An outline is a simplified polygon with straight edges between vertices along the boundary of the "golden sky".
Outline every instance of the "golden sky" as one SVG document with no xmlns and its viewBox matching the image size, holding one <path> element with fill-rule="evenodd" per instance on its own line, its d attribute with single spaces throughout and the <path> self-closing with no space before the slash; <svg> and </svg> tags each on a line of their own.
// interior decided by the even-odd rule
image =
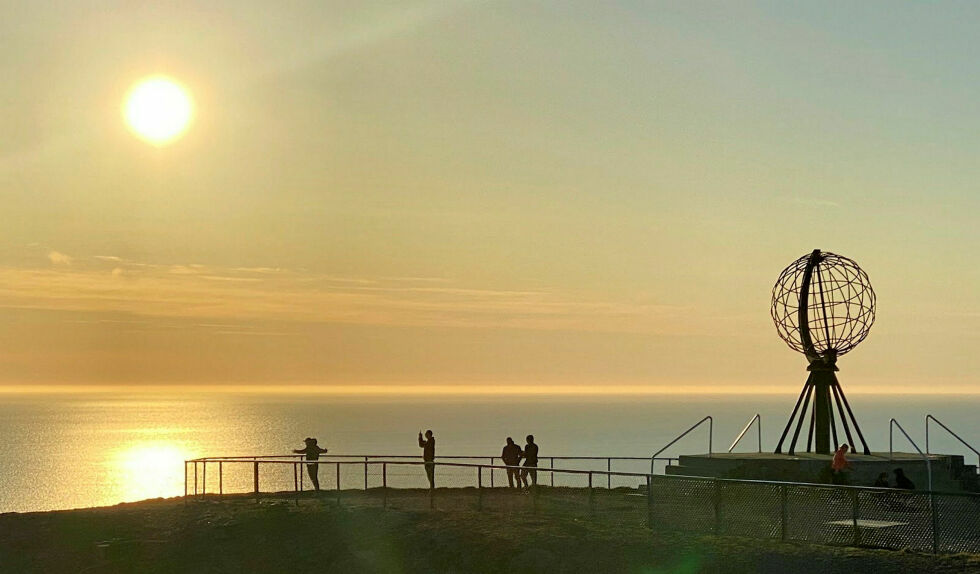
<svg viewBox="0 0 980 574">
<path fill-rule="evenodd" d="M 868 3 L 506 2 L 300 2 L 274 7 L 266 2 L 154 3 L 0 2 L 0 127 L 0 386 L 222 384 L 235 385 L 571 385 L 619 388 L 800 388 L 805 361 L 780 342 L 768 314 L 771 286 L 784 266 L 816 247 L 846 255 L 865 267 L 878 294 L 878 321 L 866 342 L 840 362 L 847 389 L 970 389 L 978 368 L 980 257 L 977 244 L 980 61 L 972 54 L 978 8 L 963 3 Z M 168 145 L 153 146 L 133 136 L 122 120 L 123 98 L 136 81 L 164 73 L 185 85 L 196 106 L 189 131 Z"/>
</svg>

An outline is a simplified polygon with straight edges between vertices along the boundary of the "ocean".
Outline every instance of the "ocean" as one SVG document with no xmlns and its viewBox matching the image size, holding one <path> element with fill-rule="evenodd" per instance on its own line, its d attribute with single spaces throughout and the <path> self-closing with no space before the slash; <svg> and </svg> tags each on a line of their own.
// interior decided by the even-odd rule
<svg viewBox="0 0 980 574">
<path fill-rule="evenodd" d="M 542 456 L 649 456 L 707 414 L 714 418 L 713 451 L 727 451 L 735 436 L 754 414 L 761 413 L 763 449 L 772 451 L 796 400 L 796 395 L 706 395 L 584 396 L 378 397 L 257 393 L 149 393 L 132 391 L 66 394 L 2 394 L 0 402 L 0 512 L 20 512 L 98 506 L 184 493 L 184 460 L 197 457 L 283 454 L 302 447 L 304 437 L 313 436 L 333 454 L 419 455 L 417 432 L 431 428 L 437 437 L 438 455 L 498 456 L 508 435 L 522 444 L 525 434 L 535 434 Z M 890 417 L 896 418 L 924 451 L 924 416 L 931 413 L 967 440 L 980 445 L 979 395 L 856 395 L 848 397 L 872 450 L 888 451 Z M 704 453 L 708 449 L 708 429 L 699 428 L 664 454 Z M 968 463 L 977 463 L 976 455 L 937 429 L 931 439 L 932 451 L 966 455 Z M 754 428 L 736 449 L 750 452 L 758 447 Z M 650 464 L 641 461 L 617 466 L 614 470 L 643 472 Z M 228 489 L 245 488 L 245 477 L 228 475 Z M 896 431 L 895 450 L 915 451 Z"/>
</svg>

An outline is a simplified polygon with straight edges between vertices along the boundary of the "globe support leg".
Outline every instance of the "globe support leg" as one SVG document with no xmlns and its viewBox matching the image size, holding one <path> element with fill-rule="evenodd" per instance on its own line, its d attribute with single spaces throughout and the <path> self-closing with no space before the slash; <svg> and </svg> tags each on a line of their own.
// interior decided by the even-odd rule
<svg viewBox="0 0 980 574">
<path fill-rule="evenodd" d="M 840 418 L 844 433 L 854 452 L 857 446 L 850 431 L 852 424 L 862 444 L 864 454 L 870 455 L 870 451 L 835 374 L 836 368 L 832 365 L 815 365 L 809 369 L 810 373 L 774 452 L 781 455 L 783 445 L 791 429 L 793 429 L 788 454 L 795 455 L 795 450 L 805 421 L 809 424 L 806 440 L 806 451 L 821 454 L 832 454 L 837 446 L 838 440 L 836 417 Z"/>
<path fill-rule="evenodd" d="M 811 375 L 808 379 L 804 389 L 804 400 L 790 446 L 789 452 L 790 456 L 795 454 L 795 449 L 804 420 L 809 406 L 810 398 L 813 389 L 812 376 L 812 372 Z"/>
<path fill-rule="evenodd" d="M 776 454 L 781 454 L 783 444 L 795 419 L 806 394 L 808 393 L 809 387 L 809 380 L 805 384 L 801 392 L 797 402 L 777 444 L 775 451 Z"/>
<path fill-rule="evenodd" d="M 838 382 L 837 389 L 838 391 L 853 425 L 858 435 L 863 447 L 863 451 L 865 455 L 870 455 L 871 453 L 869 448 L 857 423 L 850 406 Z M 842 413 L 842 420 L 844 418 Z"/>
</svg>

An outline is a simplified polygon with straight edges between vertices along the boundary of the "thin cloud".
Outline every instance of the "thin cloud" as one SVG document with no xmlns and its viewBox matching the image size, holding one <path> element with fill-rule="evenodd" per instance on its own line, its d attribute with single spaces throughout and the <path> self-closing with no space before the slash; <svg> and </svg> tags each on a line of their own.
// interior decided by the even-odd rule
<svg viewBox="0 0 980 574">
<path fill-rule="evenodd" d="M 413 278 L 400 283 L 388 277 L 384 287 L 368 287 L 372 279 L 329 276 L 289 270 L 256 276 L 252 271 L 212 266 L 188 265 L 118 264 L 108 267 L 89 259 L 90 264 L 78 259 L 75 264 L 42 269 L 0 268 L 0 307 L 121 313 L 153 318 L 194 318 L 208 324 L 223 324 L 227 321 L 260 320 L 283 322 L 364 324 L 377 325 L 664 333 L 680 334 L 710 330 L 711 321 L 688 308 L 628 300 L 597 300 L 581 295 L 544 290 L 515 290 L 461 287 L 448 284 L 421 285 Z"/>
<path fill-rule="evenodd" d="M 842 207 L 840 203 L 834 201 L 815 198 L 803 197 L 792 197 L 791 201 L 799 205 L 811 207 L 826 207 L 837 208 Z"/>
<path fill-rule="evenodd" d="M 59 265 L 69 265 L 73 262 L 73 258 L 63 253 L 57 251 L 51 250 L 47 255 L 47 257 L 52 264 Z"/>
</svg>

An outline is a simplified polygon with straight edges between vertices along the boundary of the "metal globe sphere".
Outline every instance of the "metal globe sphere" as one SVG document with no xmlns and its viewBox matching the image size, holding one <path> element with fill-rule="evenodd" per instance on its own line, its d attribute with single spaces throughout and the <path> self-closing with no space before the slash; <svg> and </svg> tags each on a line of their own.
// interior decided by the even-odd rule
<svg viewBox="0 0 980 574">
<path fill-rule="evenodd" d="M 816 250 L 799 258 L 783 270 L 773 287 L 771 313 L 779 335 L 791 348 L 807 356 L 811 363 L 821 360 L 827 363 L 834 363 L 837 357 L 850 351 L 866 338 L 875 319 L 875 295 L 867 275 L 852 259 L 835 254 Z"/>
</svg>

